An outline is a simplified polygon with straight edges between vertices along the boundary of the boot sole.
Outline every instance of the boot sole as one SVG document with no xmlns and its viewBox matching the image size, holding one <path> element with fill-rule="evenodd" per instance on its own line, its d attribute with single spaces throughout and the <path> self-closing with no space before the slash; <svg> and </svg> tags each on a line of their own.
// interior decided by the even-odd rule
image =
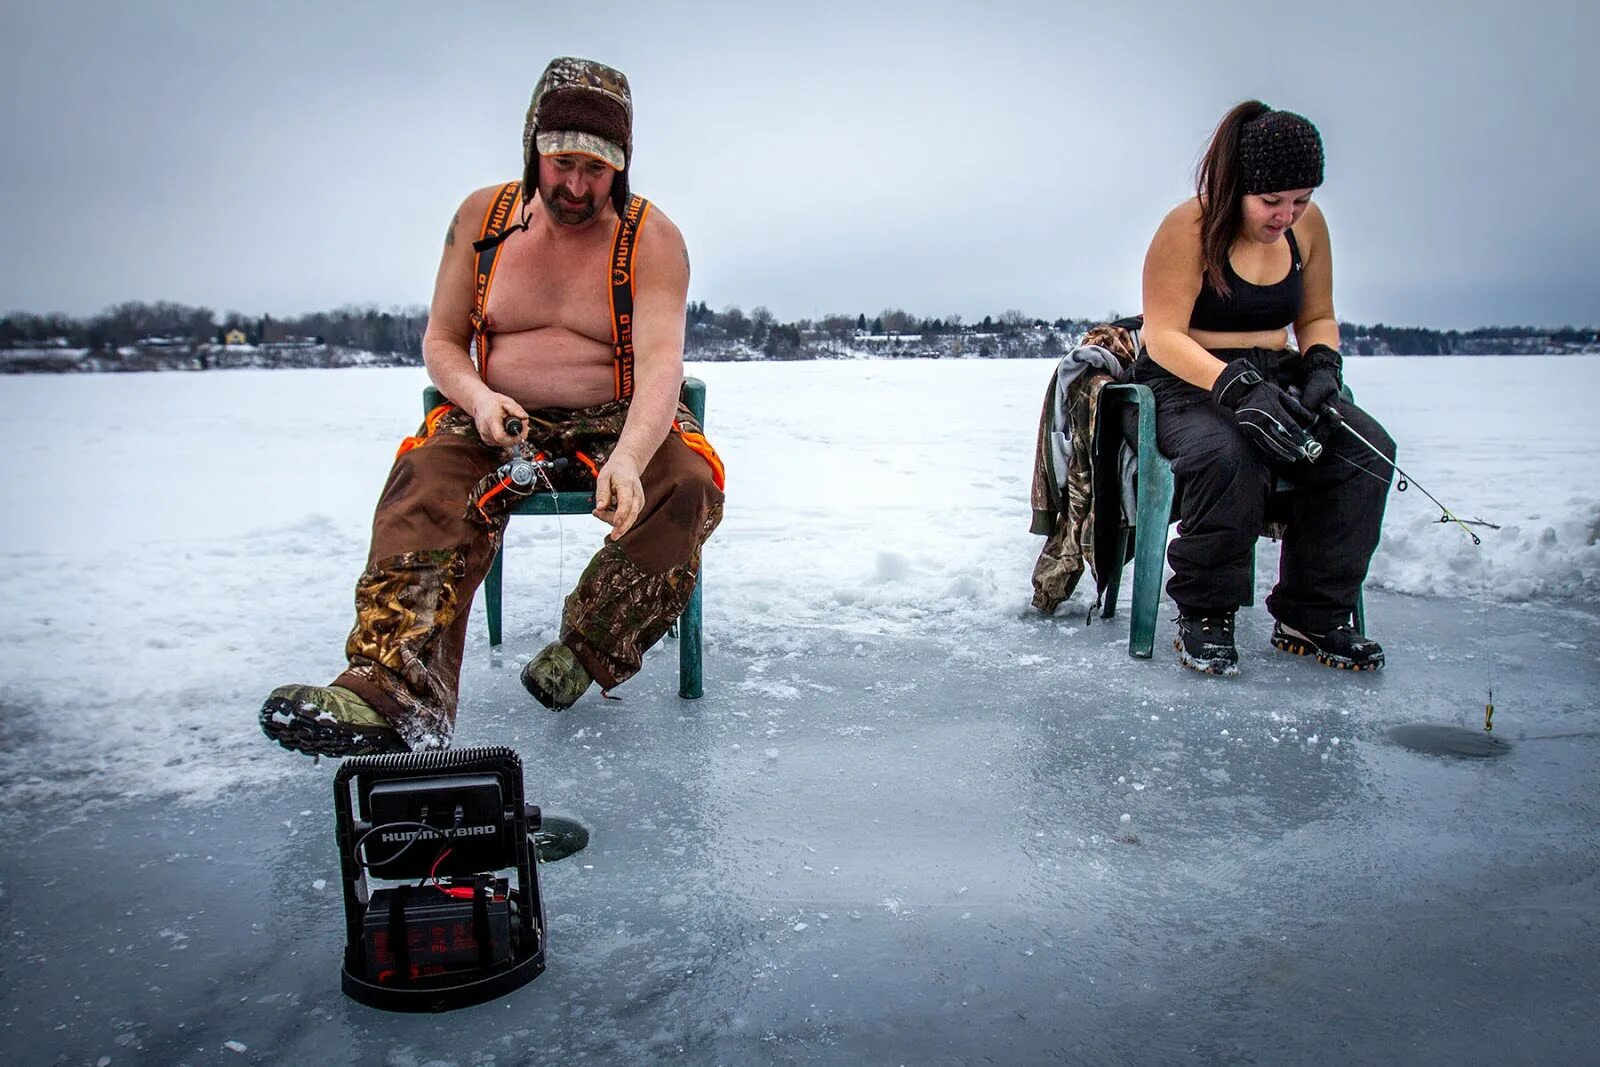
<svg viewBox="0 0 1600 1067">
<path fill-rule="evenodd" d="M 1181 639 L 1175 639 L 1173 645 L 1181 664 L 1188 669 L 1211 676 L 1230 677 L 1238 676 L 1240 672 L 1237 662 L 1230 662 L 1214 659 L 1207 660 L 1192 656 L 1184 650 Z"/>
<path fill-rule="evenodd" d="M 1313 656 L 1318 664 L 1341 670 L 1354 671 L 1374 671 L 1384 667 L 1384 660 L 1381 655 L 1364 663 L 1359 663 L 1346 657 L 1335 656 L 1324 652 L 1307 642 L 1285 636 L 1275 636 L 1270 640 L 1274 648 L 1299 656 Z"/>
<path fill-rule="evenodd" d="M 263 733 L 286 749 L 306 754 L 338 758 L 352 756 L 410 752 L 410 748 L 395 731 L 374 727 L 355 726 L 338 722 L 322 711 L 314 715 L 306 711 L 300 703 L 280 697 L 269 697 L 262 707 L 259 718 Z"/>
</svg>

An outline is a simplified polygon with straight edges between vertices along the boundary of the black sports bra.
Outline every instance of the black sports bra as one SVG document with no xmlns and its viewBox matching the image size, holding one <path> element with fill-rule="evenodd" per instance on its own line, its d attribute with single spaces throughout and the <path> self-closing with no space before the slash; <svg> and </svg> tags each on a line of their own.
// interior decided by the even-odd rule
<svg viewBox="0 0 1600 1067">
<path fill-rule="evenodd" d="M 1224 274 L 1231 291 L 1225 298 L 1207 284 L 1203 284 L 1194 304 L 1189 324 L 1190 328 L 1216 332 L 1256 332 L 1282 329 L 1294 323 L 1300 312 L 1303 301 L 1302 260 L 1292 228 L 1285 231 L 1293 263 L 1288 274 L 1278 282 L 1265 285 L 1256 285 L 1241 279 L 1228 259 L 1224 263 Z"/>
</svg>

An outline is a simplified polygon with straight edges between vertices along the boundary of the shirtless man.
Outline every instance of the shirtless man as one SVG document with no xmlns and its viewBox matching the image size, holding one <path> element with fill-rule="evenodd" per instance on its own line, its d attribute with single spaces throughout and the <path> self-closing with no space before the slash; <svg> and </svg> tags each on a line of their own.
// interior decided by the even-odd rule
<svg viewBox="0 0 1600 1067">
<path fill-rule="evenodd" d="M 350 666 L 329 686 L 290 685 L 275 690 L 260 711 L 264 732 L 288 749 L 335 756 L 446 747 L 453 736 L 461 659 L 471 598 L 497 552 L 515 496 L 495 472 L 520 443 L 574 459 L 593 472 L 598 516 L 612 528 L 565 604 L 561 636 L 529 661 L 521 676 L 526 687 L 547 708 L 569 708 L 595 680 L 610 689 L 638 671 L 643 654 L 681 613 L 697 580 L 701 546 L 722 517 L 722 464 L 679 402 L 689 265 L 683 237 L 668 217 L 628 191 L 632 110 L 628 82 L 620 72 L 595 62 L 567 57 L 550 62 L 535 90 L 524 134 L 524 180 L 478 190 L 465 199 L 448 227 L 424 342 L 424 361 L 433 383 L 452 403 L 431 413 L 422 430 L 403 444 L 377 507 L 367 568 L 356 585 L 357 622 L 345 648 Z"/>
</svg>

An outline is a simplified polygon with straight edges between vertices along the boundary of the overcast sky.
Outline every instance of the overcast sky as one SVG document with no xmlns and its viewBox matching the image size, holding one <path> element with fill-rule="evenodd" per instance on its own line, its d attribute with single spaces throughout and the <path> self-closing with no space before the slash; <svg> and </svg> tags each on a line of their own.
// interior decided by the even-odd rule
<svg viewBox="0 0 1600 1067">
<path fill-rule="evenodd" d="M 1143 251 L 1162 214 L 1192 192 L 1192 169 L 1220 115 L 1248 96 L 1309 116 L 1322 130 L 1329 161 L 1321 201 L 1335 239 L 1337 308 L 1345 320 L 1462 328 L 1485 324 L 1600 324 L 1600 63 L 1600 4 L 1590 3 L 1062 3 L 736 3 L 411 3 L 0 0 L 0 136 L 4 183 L 0 309 L 85 314 L 127 299 L 168 300 L 280 315 L 358 304 L 426 304 L 450 214 L 470 189 L 519 176 L 521 125 L 534 80 L 554 54 L 601 58 L 629 75 L 636 99 L 634 184 L 682 227 L 695 265 L 690 297 L 718 307 L 766 305 L 782 319 L 901 307 L 920 315 L 978 317 L 1012 308 L 1048 318 L 1136 311 Z"/>
</svg>

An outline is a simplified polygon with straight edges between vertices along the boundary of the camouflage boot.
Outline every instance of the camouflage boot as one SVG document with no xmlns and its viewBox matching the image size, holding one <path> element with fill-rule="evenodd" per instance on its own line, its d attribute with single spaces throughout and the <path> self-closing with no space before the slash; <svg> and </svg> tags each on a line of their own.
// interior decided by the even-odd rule
<svg viewBox="0 0 1600 1067">
<path fill-rule="evenodd" d="M 547 646 L 528 662 L 522 670 L 521 679 L 526 689 L 545 707 L 557 711 L 571 707 L 583 694 L 592 683 L 592 677 L 569 647 L 558 641 Z"/>
<path fill-rule="evenodd" d="M 264 733 L 285 748 L 307 754 L 336 757 L 410 751 L 409 747 L 385 718 L 351 690 L 336 686 L 287 685 L 274 690 L 262 707 L 259 718 Z"/>
</svg>

